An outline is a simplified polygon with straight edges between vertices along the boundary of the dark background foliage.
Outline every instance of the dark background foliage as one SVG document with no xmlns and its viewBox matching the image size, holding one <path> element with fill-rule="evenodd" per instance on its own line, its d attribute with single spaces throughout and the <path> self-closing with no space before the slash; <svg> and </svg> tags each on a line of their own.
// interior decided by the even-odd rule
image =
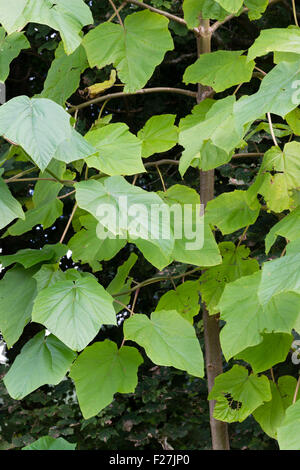
<svg viewBox="0 0 300 470">
<path fill-rule="evenodd" d="M 211 448 L 206 384 L 204 380 L 195 378 L 174 369 L 154 366 L 145 356 L 145 362 L 139 372 L 139 384 L 134 395 L 117 395 L 113 403 L 95 417 L 88 420 L 83 420 L 74 394 L 74 386 L 69 378 L 56 387 L 44 386 L 20 402 L 10 399 L 1 381 L 0 386 L 0 450 L 9 448 L 18 449 L 44 435 L 61 436 L 72 442 L 77 442 L 79 449 L 205 449 Z M 19 95 L 33 96 L 41 91 L 60 38 L 58 34 L 46 26 L 31 24 L 26 27 L 26 33 L 32 48 L 22 51 L 19 57 L 13 61 L 7 81 L 7 100 Z M 146 96 L 134 96 L 108 101 L 103 115 L 112 114 L 113 122 L 124 121 L 135 134 L 153 114 L 173 113 L 177 115 L 177 121 L 190 112 L 195 100 L 185 96 L 160 93 Z M 213 37 L 213 49 L 244 50 L 251 45 L 261 29 L 287 26 L 293 23 L 290 2 L 282 1 L 270 7 L 261 20 L 250 22 L 245 14 L 223 25 Z M 167 54 L 163 63 L 156 70 L 147 87 L 161 86 L 182 87 L 182 76 L 186 67 L 196 60 L 196 43 L 193 34 L 180 25 L 170 21 L 170 28 L 174 35 L 175 49 Z M 0 240 L 0 246 L 3 254 L 9 254 L 23 248 L 39 248 L 45 244 L 58 242 L 72 208 L 71 203 L 65 203 L 65 213 L 53 226 L 45 231 L 39 226 L 19 237 L 7 237 Z M 237 188 L 246 189 L 257 173 L 259 162 L 256 158 L 240 158 L 216 169 L 216 194 Z M 265 435 L 253 418 L 249 417 L 246 421 L 229 426 L 232 449 L 277 449 L 277 443 Z M 264 212 L 248 232 L 246 243 L 259 261 L 264 261 L 264 237 L 276 220 L 274 215 Z M 168 281 L 146 287 L 138 299 L 136 310 L 147 314 L 153 311 L 161 295 L 172 287 Z M 96 275 L 105 287 L 114 276 L 117 268 L 135 247 L 128 245 L 112 261 L 102 264 L 102 270 Z M 100 107 L 91 105 L 78 113 L 77 128 L 78 132 L 85 133 L 99 114 Z M 7 354 L 8 364 L 12 361 L 25 343 L 41 329 L 40 325 L 32 323 L 26 327 L 21 338 Z M 85 1 L 91 6 L 96 23 L 107 20 L 112 12 L 108 0 Z M 161 190 L 161 182 L 155 167 L 150 167 L 148 173 L 139 177 L 137 184 L 147 190 Z M 80 90 L 109 76 L 110 67 L 101 70 L 87 69 L 82 76 Z M 155 275 L 155 269 L 141 256 L 131 274 L 137 282 Z M 263 131 L 254 135 L 249 143 L 249 152 L 262 152 L 269 147 L 271 136 Z M 29 203 L 33 186 L 27 183 L 20 183 L 11 188 L 24 205 Z M 176 167 L 171 165 L 163 168 L 164 177 L 167 187 L 182 181 Z M 181 1 L 151 0 L 154 6 L 180 14 Z M 109 337 L 119 343 L 122 333 L 122 326 L 102 329 L 96 340 Z M 184 178 L 184 183 L 196 189 L 199 184 L 198 170 L 190 167 Z M 255 93 L 260 82 L 259 78 L 239 88 L 238 95 Z M 296 374 L 289 359 L 284 363 L 274 368 L 274 374 Z M 9 160 L 5 165 L 6 172 L 26 169 L 27 163 L 20 161 L 12 168 Z M 178 159 L 182 148 L 178 146 L 159 157 Z M 267 72 L 273 66 L 267 56 L 259 59 L 258 66 Z M 69 100 L 73 105 L 84 101 L 78 90 Z M 271 256 L 280 253 L 283 247 L 279 239 L 272 249 Z M 65 257 L 61 263 L 62 270 L 73 266 L 73 260 Z M 197 331 L 202 344 L 201 313 L 196 319 Z M 136 10 L 136 6 L 127 6 L 121 12 L 122 17 Z M 235 241 L 241 236 L 242 230 L 222 239 Z M 0 141 L 0 158 L 7 151 L 8 143 Z M 0 376 L 4 374 L 7 365 L 0 365 Z M 187 268 L 176 264 L 176 272 Z M 89 270 L 89 265 L 83 265 L 80 269 Z M 73 235 L 70 229 L 68 239 Z M 224 97 L 220 92 L 216 97 Z M 173 270 L 174 264 L 167 268 Z M 116 86 L 112 91 L 119 91 Z"/>
</svg>

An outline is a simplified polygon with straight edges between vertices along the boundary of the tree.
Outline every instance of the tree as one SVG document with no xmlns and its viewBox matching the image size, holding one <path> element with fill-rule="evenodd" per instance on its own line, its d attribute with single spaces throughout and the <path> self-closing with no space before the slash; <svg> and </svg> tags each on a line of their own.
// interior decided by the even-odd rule
<svg viewBox="0 0 300 470">
<path fill-rule="evenodd" d="M 296 26 L 262 29 L 247 52 L 224 47 L 212 52 L 212 40 L 223 27 L 241 16 L 258 21 L 277 1 L 207 0 L 145 4 L 136 0 L 116 4 L 111 0 L 93 13 L 83 0 L 49 2 L 20 0 L 15 8 L 0 0 L 0 16 L 3 53 L 0 74 L 3 83 L 7 78 L 11 61 L 30 46 L 30 24 L 45 25 L 49 30 L 43 50 L 56 50 L 41 91 L 16 95 L 0 106 L 0 133 L 5 141 L 0 182 L 0 224 L 4 239 L 30 233 L 34 227 L 53 228 L 67 215 L 66 223 L 55 243 L 42 243 L 41 249 L 33 249 L 28 239 L 23 249 L 0 256 L 1 265 L 7 269 L 0 283 L 0 329 L 8 348 L 23 341 L 23 347 L 3 379 L 10 397 L 20 400 L 44 384 L 59 384 L 67 373 L 73 379 L 82 415 L 88 420 L 113 401 L 115 393 L 134 393 L 144 352 L 155 365 L 175 367 L 197 377 L 207 377 L 212 443 L 213 449 L 229 449 L 227 423 L 243 421 L 252 414 L 267 434 L 278 440 L 281 449 L 299 449 L 299 382 L 293 375 L 274 377 L 273 367 L 285 360 L 291 350 L 297 349 L 296 335 L 300 327 L 298 204 L 299 180 L 300 35 L 295 2 L 291 10 Z M 188 109 L 182 118 L 172 112 L 157 114 L 150 109 L 149 118 L 134 134 L 127 124 L 107 113 L 107 104 L 112 100 L 143 96 L 145 100 L 169 94 L 181 96 Z M 198 58 L 183 71 L 181 86 L 148 86 L 156 69 L 174 49 L 175 39 L 189 33 L 197 43 Z M 254 177 L 234 191 L 221 191 L 215 185 L 215 171 L 225 172 L 226 166 L 249 158 L 257 161 Z M 254 252 L 246 241 L 265 212 L 275 221 L 265 238 L 266 256 Z M 171 280 L 171 288 L 163 295 L 151 313 L 136 311 L 149 285 Z M 129 276 L 136 263 L 143 263 L 160 271 L 137 282 Z M 157 172 L 163 190 L 146 190 L 142 178 L 153 167 Z M 205 362 L 194 325 L 194 318 L 199 314 L 199 293 L 205 341 Z M 120 250 L 128 250 L 113 279 L 107 282 L 102 265 L 115 267 Z M 179 181 L 167 187 L 165 165 L 173 165 Z M 33 184 L 29 200 L 17 192 L 18 184 Z M 180 157 L 156 159 L 158 154 L 177 151 L 180 145 Z M 62 262 L 68 251 L 77 265 L 66 268 Z M 276 253 L 278 235 L 286 240 L 281 253 Z M 35 325 L 34 335 L 23 334 L 29 324 Z M 71 96 L 82 97 L 79 104 L 69 104 Z M 269 137 L 262 144 L 258 137 L 262 131 Z M 193 175 L 191 185 L 184 179 L 189 172 Z M 87 86 L 82 89 L 82 75 Z M 266 258 L 272 248 L 272 259 Z M 111 334 L 100 337 L 104 330 Z"/>
</svg>

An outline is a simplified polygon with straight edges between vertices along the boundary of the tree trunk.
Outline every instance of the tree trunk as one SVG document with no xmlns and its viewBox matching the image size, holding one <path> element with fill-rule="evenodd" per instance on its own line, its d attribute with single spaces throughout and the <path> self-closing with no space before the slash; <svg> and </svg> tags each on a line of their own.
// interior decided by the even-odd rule
<svg viewBox="0 0 300 470">
<path fill-rule="evenodd" d="M 208 393 L 212 389 L 216 376 L 223 373 L 222 356 L 219 333 L 219 315 L 210 315 L 204 305 L 203 312 L 203 319 L 205 346 L 205 362 L 208 386 Z M 217 420 L 213 417 L 213 413 L 215 405 L 215 401 L 209 401 L 210 420 L 210 424 L 212 440 L 212 446 L 214 450 L 229 450 L 229 440 L 227 423 Z M 206 171 L 200 170 L 200 195 L 201 203 L 205 206 L 214 196 L 214 170 Z M 210 20 L 200 20 L 200 27 L 205 35 L 197 38 L 197 43 L 198 55 L 211 52 L 211 35 L 209 32 Z M 199 84 L 198 89 L 197 101 L 198 103 L 205 99 L 212 90 Z"/>
</svg>

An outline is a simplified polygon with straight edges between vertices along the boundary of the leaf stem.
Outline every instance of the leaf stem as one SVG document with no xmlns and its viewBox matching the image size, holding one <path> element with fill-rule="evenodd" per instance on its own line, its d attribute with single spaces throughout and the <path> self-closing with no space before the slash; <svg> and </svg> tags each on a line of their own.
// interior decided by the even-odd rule
<svg viewBox="0 0 300 470">
<path fill-rule="evenodd" d="M 296 26 L 299 27 L 297 16 L 295 1 L 296 0 L 292 0 L 292 2 L 293 14 Z"/>
<path fill-rule="evenodd" d="M 299 376 L 296 387 L 293 398 L 293 404 L 296 403 L 297 398 L 300 386 L 300 374 Z"/>
<path fill-rule="evenodd" d="M 62 244 L 69 228 L 73 218 L 78 206 L 77 201 L 74 206 L 71 214 L 68 221 L 64 231 L 59 242 L 60 243 Z"/>
<path fill-rule="evenodd" d="M 275 136 L 273 127 L 270 113 L 267 113 L 267 116 L 269 124 L 270 132 L 275 146 L 278 147 L 279 147 L 278 143 Z"/>
<path fill-rule="evenodd" d="M 113 9 L 116 15 L 121 26 L 124 28 L 124 26 L 123 22 L 119 13 L 119 11 L 116 7 L 113 1 L 114 0 L 109 0 L 109 2 Z"/>
</svg>

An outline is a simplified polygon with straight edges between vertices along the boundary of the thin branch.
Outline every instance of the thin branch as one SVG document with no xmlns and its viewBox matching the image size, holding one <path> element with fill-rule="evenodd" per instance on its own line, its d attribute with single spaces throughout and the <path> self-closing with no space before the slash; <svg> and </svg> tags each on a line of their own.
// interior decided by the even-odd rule
<svg viewBox="0 0 300 470">
<path fill-rule="evenodd" d="M 132 306 L 132 309 L 125 307 L 130 313 L 130 317 L 134 315 L 134 311 L 136 304 L 137 298 L 139 294 L 140 288 L 138 288 L 135 292 L 134 298 Z M 125 336 L 124 336 L 121 344 L 120 349 L 122 348 L 126 340 Z M 113 300 L 116 301 L 116 299 Z"/>
<path fill-rule="evenodd" d="M 124 28 L 124 25 L 118 10 L 117 9 L 113 1 L 114 0 L 109 0 L 109 2 L 113 9 L 116 15 L 121 26 Z"/>
<path fill-rule="evenodd" d="M 5 180 L 3 180 L 7 183 L 12 182 L 10 183 L 21 182 L 25 182 L 44 181 L 48 181 L 59 182 L 63 184 L 67 183 L 70 184 L 75 184 L 76 182 L 77 181 L 69 180 L 63 180 L 59 181 L 55 178 L 43 178 L 37 177 L 35 178 L 20 178 L 12 180 L 11 179 Z"/>
<path fill-rule="evenodd" d="M 72 212 L 70 216 L 67 224 L 59 242 L 60 243 L 62 244 L 69 228 L 73 218 L 78 206 L 77 202 L 76 202 L 73 208 Z"/>
<path fill-rule="evenodd" d="M 6 180 L 6 182 L 13 182 L 15 180 L 19 179 L 20 177 L 32 172 L 33 171 L 37 170 L 36 166 L 21 172 Z"/>
<path fill-rule="evenodd" d="M 251 152 L 249 153 L 238 153 L 233 155 L 232 158 L 251 157 L 259 157 L 264 156 L 264 153 L 260 152 Z"/>
<path fill-rule="evenodd" d="M 77 192 L 75 191 L 77 190 L 72 190 L 72 191 L 64 195 L 56 197 L 58 198 L 56 199 L 63 199 Z"/>
<path fill-rule="evenodd" d="M 114 12 L 111 16 L 107 21 L 107 22 L 111 22 L 114 18 L 116 15 L 118 11 L 118 13 L 127 5 L 127 1 L 124 1 L 120 6 L 119 8 L 118 6 L 117 12 Z"/>
<path fill-rule="evenodd" d="M 167 164 L 179 165 L 180 162 L 176 160 L 168 159 L 162 159 L 162 160 L 144 163 L 144 166 L 147 167 L 154 166 L 158 166 L 162 165 Z"/>
<path fill-rule="evenodd" d="M 106 100 L 111 99 L 134 95 L 140 95 L 152 93 L 172 93 L 184 95 L 196 98 L 197 94 L 196 92 L 189 90 L 167 87 L 158 87 L 154 88 L 148 88 L 142 89 L 132 93 L 119 92 L 115 93 L 109 94 L 95 98 L 86 102 L 76 106 L 72 106 L 67 112 L 72 113 L 78 109 L 79 110 L 89 106 L 93 104 L 97 104 Z"/>
<path fill-rule="evenodd" d="M 202 269 L 203 268 L 198 267 L 179 275 L 173 276 L 159 276 L 152 278 L 150 278 L 138 284 L 132 288 L 125 292 L 121 292 L 116 294 L 111 295 L 114 297 L 122 296 L 123 295 L 128 294 L 148 285 L 159 282 L 164 281 L 170 280 L 171 278 L 172 277 L 174 279 L 178 279 L 192 274 Z"/>
</svg>

